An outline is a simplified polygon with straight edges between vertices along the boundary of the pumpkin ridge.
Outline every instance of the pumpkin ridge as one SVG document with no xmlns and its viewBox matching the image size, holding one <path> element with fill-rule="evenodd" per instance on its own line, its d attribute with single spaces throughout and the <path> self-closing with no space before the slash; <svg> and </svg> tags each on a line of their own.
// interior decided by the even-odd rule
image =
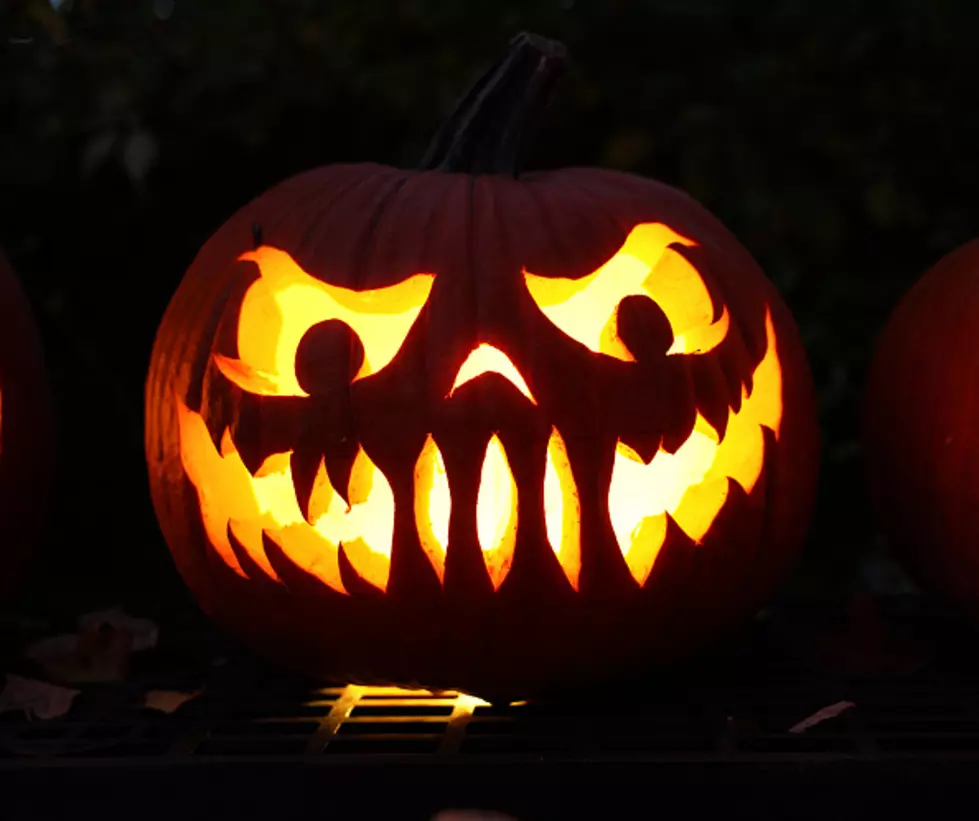
<svg viewBox="0 0 979 821">
<path fill-rule="evenodd" d="M 311 243 L 312 237 L 320 231 L 319 227 L 350 193 L 355 191 L 369 180 L 369 176 L 352 173 L 350 178 L 336 190 L 331 190 L 325 202 L 320 202 L 315 212 L 306 214 L 306 204 L 304 200 L 302 207 L 296 209 L 280 221 L 281 224 L 289 224 L 295 212 L 303 212 L 306 222 L 306 226 L 302 236 L 297 239 L 296 244 L 297 251 L 308 247 Z M 314 200 L 323 196 L 319 187 L 316 194 L 311 194 L 310 199 Z M 347 166 L 353 170 L 357 166 Z"/>
<path fill-rule="evenodd" d="M 541 197 L 540 186 L 521 184 L 523 189 L 527 192 L 528 197 L 534 204 L 538 214 L 538 226 L 542 234 L 548 236 L 545 246 L 548 250 L 545 256 L 559 258 L 561 270 L 574 269 L 575 263 L 567 247 L 549 216 L 547 208 Z"/>
<path fill-rule="evenodd" d="M 333 170 L 346 183 L 341 185 L 340 191 L 327 196 L 324 204 L 324 190 L 331 187 L 324 182 L 312 183 L 297 176 L 285 181 L 256 199 L 256 204 L 260 204 L 262 213 L 253 222 L 253 226 L 257 224 L 262 230 L 263 244 L 269 244 L 268 239 L 270 234 L 279 232 L 283 226 L 289 226 L 306 215 L 312 205 L 318 205 L 321 209 L 331 206 L 335 197 L 348 188 L 358 183 L 363 178 L 355 173 L 356 167 L 352 165 Z M 280 210 L 275 207 L 280 196 L 286 199 L 288 205 Z M 288 191 L 292 196 L 286 196 Z"/>
<path fill-rule="evenodd" d="M 624 229 L 622 222 L 609 211 L 596 195 L 594 191 L 581 184 L 577 174 L 570 170 L 559 175 L 553 175 L 546 183 L 540 179 L 534 180 L 533 183 L 539 184 L 547 184 L 567 187 L 579 192 L 591 205 L 588 217 L 593 220 L 596 216 L 613 226 L 618 239 L 615 247 L 620 248 L 628 235 L 628 229 Z M 529 180 L 527 184 L 533 184 Z"/>
<path fill-rule="evenodd" d="M 284 227 L 276 241 L 269 242 L 270 230 L 265 232 L 266 244 L 281 250 L 286 250 L 305 272 L 317 279 L 332 284 L 342 286 L 346 283 L 335 275 L 338 271 L 345 272 L 344 265 L 349 263 L 347 258 L 339 260 L 332 246 L 324 250 L 322 244 L 323 232 L 350 214 L 353 208 L 363 208 L 363 201 L 389 183 L 389 171 L 392 175 L 396 171 L 386 166 L 370 166 L 370 171 L 366 173 L 363 167 L 370 164 L 359 164 L 348 167 L 361 170 L 348 184 L 335 191 L 331 190 L 331 180 L 327 179 L 321 187 L 317 185 L 316 190 L 327 190 L 326 202 L 317 204 L 314 211 L 301 210 L 288 221 L 284 221 L 282 226 L 289 226 L 290 220 L 297 224 L 290 229 Z M 350 231 L 338 232 L 346 239 Z M 313 194 L 314 202 L 317 195 Z"/>
<path fill-rule="evenodd" d="M 383 191 L 368 215 L 367 224 L 358 240 L 357 249 L 351 253 L 353 268 L 350 287 L 360 291 L 371 269 L 368 263 L 373 246 L 372 242 L 387 208 L 405 186 L 410 179 L 409 173 L 402 172 L 385 191 Z"/>
</svg>

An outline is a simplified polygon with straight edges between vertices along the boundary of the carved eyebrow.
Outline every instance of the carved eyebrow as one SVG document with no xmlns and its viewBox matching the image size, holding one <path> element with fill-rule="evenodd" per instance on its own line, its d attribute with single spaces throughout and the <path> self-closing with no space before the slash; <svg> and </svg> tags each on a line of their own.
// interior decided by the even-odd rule
<svg viewBox="0 0 979 821">
<path fill-rule="evenodd" d="M 714 306 L 704 281 L 693 265 L 669 246 L 674 243 L 690 246 L 697 244 L 660 223 L 645 223 L 634 227 L 617 253 L 593 273 L 579 279 L 543 277 L 524 271 L 524 279 L 533 300 L 549 320 L 564 333 L 593 351 L 625 361 L 634 361 L 634 357 L 617 334 L 615 316 L 618 305 L 628 295 L 645 295 L 653 299 L 667 315 L 675 338 L 668 353 L 703 353 L 717 346 L 726 337 L 729 321 L 726 306 L 717 322 L 713 322 Z"/>
<path fill-rule="evenodd" d="M 242 302 L 238 320 L 238 360 L 217 354 L 213 361 L 229 380 L 250 393 L 280 396 L 308 396 L 299 384 L 295 372 L 295 356 L 302 337 L 314 324 L 332 319 L 341 320 L 351 327 L 363 344 L 365 355 L 363 364 L 353 381 L 375 374 L 390 363 L 397 354 L 430 294 L 434 281 L 434 274 L 419 273 L 391 286 L 365 291 L 358 291 L 324 283 L 305 272 L 287 252 L 266 245 L 242 255 L 239 259 L 256 262 L 261 277 L 249 287 Z"/>
</svg>

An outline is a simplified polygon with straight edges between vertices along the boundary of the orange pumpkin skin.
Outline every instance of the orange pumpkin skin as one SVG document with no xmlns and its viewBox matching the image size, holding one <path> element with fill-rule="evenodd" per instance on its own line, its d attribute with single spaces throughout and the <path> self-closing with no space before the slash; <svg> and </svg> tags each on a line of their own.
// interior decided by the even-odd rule
<svg viewBox="0 0 979 821">
<path fill-rule="evenodd" d="M 45 373 L 40 340 L 27 298 L 5 256 L 0 251 L 0 545 L 3 551 L 3 569 L 0 573 L 0 598 L 13 592 L 42 529 L 45 498 L 49 488 L 53 449 L 52 444 L 53 427 L 51 401 Z"/>
<path fill-rule="evenodd" d="M 657 182 L 606 170 L 569 169 L 518 176 L 401 170 L 365 164 L 322 167 L 285 181 L 240 210 L 205 243 L 171 301 L 156 337 L 146 388 L 146 448 L 154 506 L 177 566 L 206 612 L 269 656 L 315 676 L 348 681 L 459 689 L 493 699 L 523 697 L 677 658 L 757 609 L 790 565 L 807 527 L 816 471 L 817 434 L 810 376 L 794 322 L 770 282 L 729 232 L 690 197 Z M 188 411 L 207 425 L 212 452 L 236 450 L 252 475 L 270 455 L 292 450 L 298 497 L 309 498 L 312 471 L 322 456 L 335 488 L 351 473 L 338 441 L 355 440 L 392 485 L 395 506 L 389 572 L 383 589 L 367 581 L 342 545 L 336 559 L 345 592 L 336 590 L 266 532 L 260 557 L 230 531 L 223 552 L 206 533 L 197 490 L 188 477 L 181 452 L 181 423 Z M 254 395 L 233 382 L 215 362 L 236 358 L 244 295 L 260 275 L 260 264 L 239 258 L 256 247 L 282 250 L 313 279 L 355 292 L 388 287 L 425 271 L 435 274 L 431 292 L 393 359 L 376 373 L 330 392 L 305 377 L 310 397 Z M 691 435 L 697 412 L 722 430 L 769 348 L 768 316 L 781 372 L 780 432 L 764 429 L 764 462 L 749 492 L 730 479 L 724 504 L 698 545 L 671 519 L 649 576 L 639 583 L 629 571 L 610 522 L 609 491 L 618 439 L 648 460 L 660 447 L 672 452 Z M 523 273 L 580 280 L 614 256 L 636 226 L 658 223 L 692 242 L 671 247 L 701 273 L 717 318 L 726 310 L 731 322 L 721 344 L 700 355 L 665 355 L 672 337 L 665 315 L 648 299 L 619 304 L 619 333 L 636 356 L 631 363 L 590 350 L 549 322 L 529 293 Z M 508 572 L 495 588 L 477 542 L 476 512 L 481 462 L 492 434 L 499 434 L 516 488 L 518 519 Z M 555 428 L 564 436 L 580 508 L 580 571 L 572 583 L 549 542 L 541 492 L 549 433 Z M 445 462 L 453 506 L 443 567 L 438 572 L 422 546 L 415 508 L 419 453 L 433 433 Z M 533 404 L 498 373 L 485 373 L 451 392 L 462 362 L 481 343 L 503 352 L 534 395 Z M 363 357 L 333 340 L 296 350 L 299 381 L 318 368 L 356 371 Z"/>
<path fill-rule="evenodd" d="M 880 337 L 870 371 L 865 402 L 865 435 L 868 471 L 879 526 L 919 581 L 974 619 L 979 618 L 979 429 L 976 424 L 976 397 L 979 393 L 979 359 L 973 339 L 979 308 L 979 240 L 973 240 L 942 258 L 901 300 Z"/>
</svg>

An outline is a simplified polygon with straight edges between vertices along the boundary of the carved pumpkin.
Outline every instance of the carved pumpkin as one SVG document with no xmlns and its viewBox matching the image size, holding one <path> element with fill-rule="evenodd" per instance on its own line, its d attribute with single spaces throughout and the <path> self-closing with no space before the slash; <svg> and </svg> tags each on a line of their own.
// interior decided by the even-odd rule
<svg viewBox="0 0 979 821">
<path fill-rule="evenodd" d="M 0 546 L 3 552 L 3 568 L 0 572 L 0 597 L 12 592 L 42 527 L 43 505 L 50 478 L 53 428 L 50 401 L 39 337 L 28 301 L 5 256 L 0 251 Z"/>
<path fill-rule="evenodd" d="M 979 620 L 979 481 L 975 472 L 979 459 L 979 439 L 974 401 L 979 362 L 974 343 L 975 320 L 979 313 L 979 240 L 974 240 L 942 258 L 902 299 L 882 332 L 871 367 L 865 403 L 865 435 L 869 476 L 880 528 L 924 586 L 945 596 L 964 612 Z"/>
<path fill-rule="evenodd" d="M 539 111 L 564 52 L 557 44 L 522 35 L 441 130 L 420 172 L 366 164 L 323 167 L 286 181 L 243 208 L 206 243 L 183 280 L 159 329 L 147 384 L 147 451 L 155 508 L 177 564 L 207 611 L 278 658 L 312 673 L 358 681 L 453 687 L 492 697 L 525 695 L 600 672 L 625 670 L 640 659 L 665 662 L 755 609 L 787 567 L 806 527 L 815 473 L 816 437 L 808 367 L 789 313 L 747 252 L 698 203 L 663 184 L 606 170 L 578 169 L 516 175 L 530 117 Z"/>
</svg>

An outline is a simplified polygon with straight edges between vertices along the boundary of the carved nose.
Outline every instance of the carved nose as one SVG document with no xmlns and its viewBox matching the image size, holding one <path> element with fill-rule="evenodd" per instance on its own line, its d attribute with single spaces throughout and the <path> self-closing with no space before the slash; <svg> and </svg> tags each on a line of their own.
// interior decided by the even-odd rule
<svg viewBox="0 0 979 821">
<path fill-rule="evenodd" d="M 537 402 L 519 371 L 506 354 L 493 346 L 483 343 L 474 349 L 460 367 L 448 396 L 452 397 L 456 390 L 466 383 L 486 373 L 497 373 L 505 378 L 536 406 Z"/>
</svg>

